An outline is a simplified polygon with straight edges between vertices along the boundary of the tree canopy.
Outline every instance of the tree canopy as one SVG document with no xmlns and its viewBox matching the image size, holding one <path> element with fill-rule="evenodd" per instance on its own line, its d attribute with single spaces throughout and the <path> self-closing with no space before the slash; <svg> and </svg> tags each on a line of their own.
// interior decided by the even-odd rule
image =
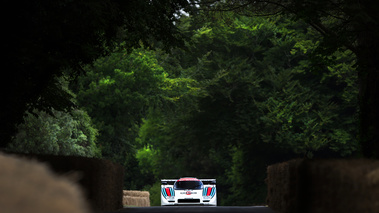
<svg viewBox="0 0 379 213">
<path fill-rule="evenodd" d="M 115 1 L 66 0 L 57 2 L 34 1 L 20 5 L 6 0 L 9 9 L 18 11 L 8 27 L 5 59 L 10 67 L 8 79 L 3 89 L 5 101 L 1 112 L 2 126 L 0 133 L 1 146 L 24 152 L 73 154 L 109 158 L 125 167 L 124 188 L 150 190 L 153 204 L 159 205 L 159 179 L 186 176 L 217 178 L 220 205 L 249 205 L 264 204 L 266 192 L 265 178 L 267 165 L 294 158 L 354 157 L 359 156 L 378 158 L 379 118 L 377 81 L 378 37 L 377 6 L 348 0 L 334 1 L 329 0 L 311 1 L 305 0 L 275 1 L 184 0 L 164 1 L 137 0 L 129 1 Z"/>
<path fill-rule="evenodd" d="M 36 108 L 43 111 L 50 111 L 52 107 L 57 110 L 66 110 L 72 107 L 71 95 L 61 89 L 57 79 L 64 75 L 72 77 L 83 71 L 82 66 L 91 62 L 98 57 L 104 54 L 121 40 L 126 40 L 129 47 L 145 43 L 152 46 L 156 40 L 166 45 L 180 45 L 183 41 L 174 23 L 180 10 L 188 7 L 188 2 L 184 0 L 168 1 L 157 1 L 143 0 L 127 1 L 105 0 L 92 1 L 82 0 L 73 1 L 69 0 L 59 1 L 29 1 L 21 3 L 7 0 L 2 4 L 12 16 L 5 24 L 4 36 L 5 44 L 4 54 L 7 72 L 7 81 L 2 84 L 3 97 L 1 115 L 2 124 L 0 130 L 0 146 L 5 147 L 10 141 L 11 136 L 15 134 L 16 124 L 21 122 L 25 112 Z"/>
<path fill-rule="evenodd" d="M 331 0 L 311 1 L 306 0 L 274 1 L 259 0 L 259 1 L 246 0 L 240 1 L 212 1 L 205 0 L 199 1 L 200 9 L 207 11 L 232 11 L 250 16 L 271 15 L 283 14 L 291 16 L 296 20 L 302 20 L 311 26 L 320 33 L 321 37 L 319 48 L 317 50 L 321 55 L 323 59 L 330 56 L 337 50 L 341 48 L 351 50 L 356 56 L 358 61 L 356 61 L 360 87 L 359 99 L 360 115 L 360 124 L 359 131 L 361 147 L 365 157 L 378 158 L 379 154 L 379 111 L 377 106 L 379 105 L 379 90 L 376 85 L 379 80 L 378 68 L 377 63 L 379 56 L 379 43 L 377 38 L 379 37 L 378 23 L 379 17 L 379 3 L 370 1 L 363 2 L 348 0 L 335 1 Z"/>
<path fill-rule="evenodd" d="M 320 39 L 315 31 L 303 22 L 295 22 L 284 17 L 262 18 L 241 16 L 226 12 L 222 16 L 214 15 L 206 22 L 199 23 L 196 19 L 183 20 L 183 26 L 187 26 L 187 33 L 192 36 L 187 51 L 179 51 L 172 55 L 170 66 L 162 65 L 165 70 L 180 70 L 179 76 L 193 79 L 199 89 L 197 93 L 183 94 L 174 104 L 175 109 L 152 111 L 147 117 L 140 128 L 138 142 L 145 146 L 138 156 L 144 168 L 150 168 L 157 179 L 187 175 L 203 177 L 214 177 L 218 179 L 220 203 L 226 205 L 251 205 L 264 203 L 265 186 L 264 180 L 267 165 L 294 157 L 350 156 L 360 148 L 356 138 L 357 112 L 357 76 L 354 68 L 355 58 L 351 51 L 338 51 L 334 53 L 335 62 L 324 61 L 315 71 L 311 61 Z M 173 64 L 180 65 L 175 69 L 171 69 Z"/>
<path fill-rule="evenodd" d="M 17 133 L 7 148 L 7 151 L 19 153 L 29 153 L 38 154 L 59 155 L 84 156 L 89 157 L 101 157 L 101 151 L 96 144 L 96 138 L 99 132 L 93 126 L 90 118 L 87 113 L 81 110 L 74 110 L 70 113 L 53 110 L 53 115 L 50 115 L 44 112 L 33 111 L 34 115 L 29 112 L 24 119 L 24 123 L 18 125 Z"/>
</svg>

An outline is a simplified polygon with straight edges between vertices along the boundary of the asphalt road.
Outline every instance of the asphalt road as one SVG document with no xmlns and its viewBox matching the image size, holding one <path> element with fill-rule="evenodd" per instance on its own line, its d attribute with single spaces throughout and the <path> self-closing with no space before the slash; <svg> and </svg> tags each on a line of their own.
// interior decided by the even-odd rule
<svg viewBox="0 0 379 213">
<path fill-rule="evenodd" d="M 277 213 L 267 207 L 261 206 L 240 207 L 226 206 L 209 207 L 201 206 L 174 206 L 172 207 L 130 207 L 117 211 L 119 212 L 142 213 L 158 213 L 156 212 L 163 213 L 181 213 L 204 212 L 208 212 L 213 213 L 211 212 L 236 213 Z"/>
</svg>

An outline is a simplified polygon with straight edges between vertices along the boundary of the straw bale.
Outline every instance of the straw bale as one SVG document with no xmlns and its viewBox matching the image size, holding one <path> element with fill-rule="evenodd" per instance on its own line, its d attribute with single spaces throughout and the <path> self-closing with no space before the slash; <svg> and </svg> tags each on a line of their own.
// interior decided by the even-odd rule
<svg viewBox="0 0 379 213">
<path fill-rule="evenodd" d="M 379 169 L 376 169 L 372 171 L 367 174 L 366 176 L 368 183 L 374 185 L 379 184 Z"/>
<path fill-rule="evenodd" d="M 366 213 L 379 212 L 379 161 L 364 159 L 338 159 L 330 160 L 315 160 L 291 161 L 279 164 L 272 165 L 268 167 L 268 176 L 267 180 L 268 186 L 268 205 L 274 210 L 283 213 L 325 213 L 323 212 L 344 213 L 354 212 Z"/>
<path fill-rule="evenodd" d="M 140 197 L 149 197 L 150 195 L 148 191 L 144 191 L 128 190 L 123 190 L 123 195 L 125 196 Z"/>
<path fill-rule="evenodd" d="M 126 206 L 131 206 L 144 207 L 148 207 L 150 206 L 150 202 L 149 197 L 136 197 L 125 195 L 123 197 L 123 205 Z"/>
<path fill-rule="evenodd" d="M 297 183 L 298 183 L 297 170 L 302 161 L 301 159 L 297 159 L 289 161 L 269 166 L 267 170 L 268 175 L 266 181 L 268 186 L 268 190 L 267 203 L 271 208 L 275 210 L 279 210 L 283 213 L 292 213 L 296 211 Z"/>
<path fill-rule="evenodd" d="M 70 179 L 80 179 L 79 183 L 84 192 L 87 200 L 93 210 L 98 211 L 116 211 L 122 208 L 122 190 L 124 178 L 124 169 L 121 165 L 113 163 L 112 161 L 104 159 L 90 158 L 78 156 L 65 156 L 45 155 L 23 154 L 16 154 L 31 160 L 35 159 L 48 165 L 55 174 L 63 174 L 70 177 Z"/>
<path fill-rule="evenodd" d="M 375 212 L 379 212 L 379 184 L 377 184 L 378 177 L 379 161 L 364 159 L 356 160 L 342 160 L 330 160 L 308 161 L 301 172 L 302 177 L 305 183 L 301 191 L 299 202 L 305 204 L 299 210 L 303 212 L 319 213 L 324 212 L 346 213 L 351 212 L 370 213 Z"/>
<path fill-rule="evenodd" d="M 1 170 L 0 175 L 0 200 L 1 212 L 24 213 L 24 212 L 33 213 L 48 213 L 52 212 L 59 213 L 85 213 L 89 212 L 89 207 L 85 200 L 81 190 L 76 184 L 63 177 L 57 175 L 50 171 L 46 165 L 34 160 L 21 158 L 11 155 L 7 155 L 0 153 L 0 166 Z"/>
</svg>

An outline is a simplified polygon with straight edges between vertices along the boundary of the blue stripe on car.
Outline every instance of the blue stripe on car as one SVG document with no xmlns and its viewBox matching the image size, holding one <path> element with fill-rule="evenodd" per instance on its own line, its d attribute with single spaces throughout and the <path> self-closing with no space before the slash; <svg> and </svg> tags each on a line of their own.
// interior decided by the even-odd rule
<svg viewBox="0 0 379 213">
<path fill-rule="evenodd" d="M 215 194 L 215 187 L 213 187 L 211 193 L 210 197 L 211 195 L 212 199 Z"/>
<path fill-rule="evenodd" d="M 167 195 L 167 194 L 164 187 L 163 189 L 162 187 L 161 192 L 162 190 L 162 194 L 166 199 Z"/>
</svg>

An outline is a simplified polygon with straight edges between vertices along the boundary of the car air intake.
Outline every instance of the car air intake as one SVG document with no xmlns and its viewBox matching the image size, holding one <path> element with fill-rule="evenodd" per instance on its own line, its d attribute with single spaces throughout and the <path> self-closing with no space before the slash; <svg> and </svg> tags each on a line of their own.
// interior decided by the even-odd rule
<svg viewBox="0 0 379 213">
<path fill-rule="evenodd" d="M 178 203 L 200 203 L 200 199 L 178 199 Z"/>
</svg>

